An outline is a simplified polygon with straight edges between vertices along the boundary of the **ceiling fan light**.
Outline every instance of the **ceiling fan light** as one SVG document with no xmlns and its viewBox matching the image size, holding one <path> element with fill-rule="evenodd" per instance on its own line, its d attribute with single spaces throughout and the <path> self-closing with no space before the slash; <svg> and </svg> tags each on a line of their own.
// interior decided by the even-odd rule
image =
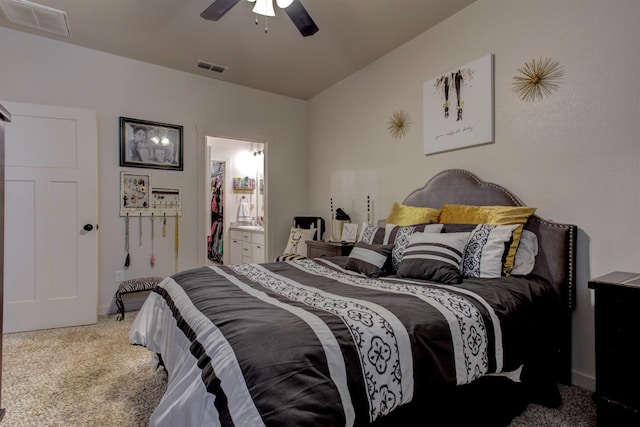
<svg viewBox="0 0 640 427">
<path fill-rule="evenodd" d="M 276 3 L 278 7 L 284 9 L 291 5 L 292 4 L 294 0 L 276 0 Z"/>
<path fill-rule="evenodd" d="M 265 16 L 275 16 L 275 12 L 273 6 L 273 0 L 256 0 L 256 4 L 252 11 L 257 14 Z"/>
</svg>

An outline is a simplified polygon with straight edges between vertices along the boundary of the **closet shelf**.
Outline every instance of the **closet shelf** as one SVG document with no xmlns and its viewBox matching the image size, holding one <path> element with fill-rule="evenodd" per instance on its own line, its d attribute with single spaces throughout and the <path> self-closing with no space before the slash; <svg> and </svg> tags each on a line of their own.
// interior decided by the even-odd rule
<svg viewBox="0 0 640 427">
<path fill-rule="evenodd" d="M 233 191 L 234 193 L 247 194 L 251 194 L 255 192 L 255 188 L 253 189 L 247 189 L 249 188 L 241 189 L 235 189 L 234 187 Z"/>
</svg>

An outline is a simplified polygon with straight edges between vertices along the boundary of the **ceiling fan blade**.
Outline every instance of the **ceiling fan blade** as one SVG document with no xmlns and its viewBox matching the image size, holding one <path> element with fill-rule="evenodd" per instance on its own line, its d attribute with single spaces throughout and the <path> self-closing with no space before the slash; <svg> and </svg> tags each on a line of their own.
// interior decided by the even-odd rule
<svg viewBox="0 0 640 427">
<path fill-rule="evenodd" d="M 237 4 L 241 0 L 216 0 L 204 11 L 199 15 L 203 18 L 207 20 L 217 21 L 228 12 L 231 8 Z"/>
<path fill-rule="evenodd" d="M 316 33 L 319 29 L 304 7 L 299 0 L 294 0 L 292 4 L 284 10 L 304 37 L 310 36 Z"/>
</svg>

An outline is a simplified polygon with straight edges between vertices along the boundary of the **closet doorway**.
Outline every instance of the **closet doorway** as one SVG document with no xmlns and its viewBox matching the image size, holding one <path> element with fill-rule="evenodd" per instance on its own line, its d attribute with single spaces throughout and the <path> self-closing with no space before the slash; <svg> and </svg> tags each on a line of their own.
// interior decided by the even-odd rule
<svg viewBox="0 0 640 427">
<path fill-rule="evenodd" d="M 210 200 L 209 225 L 209 233 L 207 237 L 207 257 L 208 261 L 214 264 L 223 264 L 224 246 L 224 193 L 225 173 L 226 163 L 223 161 L 211 160 L 210 165 L 210 180 L 209 182 L 211 191 Z"/>
<path fill-rule="evenodd" d="M 207 264 L 212 265 L 230 263 L 231 247 L 230 231 L 238 226 L 255 228 L 254 232 L 266 236 L 266 179 L 265 168 L 266 162 L 265 143 L 208 136 L 206 155 L 206 185 L 207 193 L 205 218 L 207 230 L 206 244 Z"/>
</svg>

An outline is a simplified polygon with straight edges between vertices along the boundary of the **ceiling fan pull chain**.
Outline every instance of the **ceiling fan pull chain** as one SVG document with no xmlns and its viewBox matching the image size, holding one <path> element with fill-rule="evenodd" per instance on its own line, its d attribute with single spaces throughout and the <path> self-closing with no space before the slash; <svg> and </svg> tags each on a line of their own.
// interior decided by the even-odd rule
<svg viewBox="0 0 640 427">
<path fill-rule="evenodd" d="M 265 16 L 265 26 L 264 30 L 265 34 L 268 33 L 268 25 L 267 27 L 268 22 L 268 18 L 269 17 Z"/>
</svg>

